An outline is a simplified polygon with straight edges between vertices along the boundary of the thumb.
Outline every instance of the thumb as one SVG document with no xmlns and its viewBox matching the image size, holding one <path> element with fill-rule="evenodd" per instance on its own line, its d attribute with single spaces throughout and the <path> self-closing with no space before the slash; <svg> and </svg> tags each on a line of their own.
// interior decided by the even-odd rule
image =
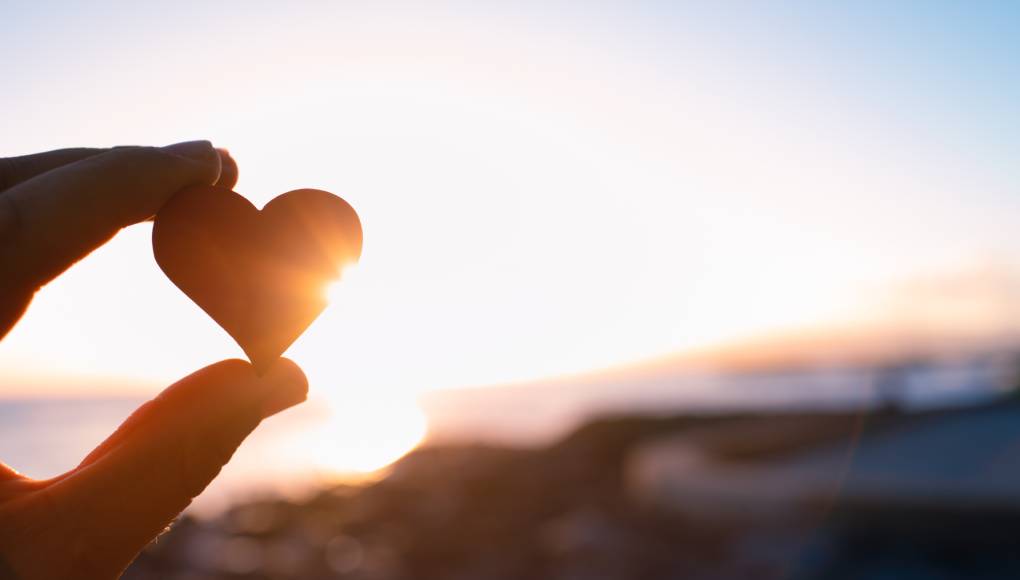
<svg viewBox="0 0 1020 580">
<path fill-rule="evenodd" d="M 307 382 L 300 368 L 290 360 L 280 359 L 260 378 L 249 363 L 238 360 L 228 360 L 207 367 L 174 384 L 135 413 L 77 469 L 53 484 L 50 490 L 52 501 L 62 507 L 82 533 L 83 548 L 93 562 L 126 566 L 142 547 L 161 532 L 216 476 L 243 440 L 266 417 L 303 401 L 307 392 Z"/>
</svg>

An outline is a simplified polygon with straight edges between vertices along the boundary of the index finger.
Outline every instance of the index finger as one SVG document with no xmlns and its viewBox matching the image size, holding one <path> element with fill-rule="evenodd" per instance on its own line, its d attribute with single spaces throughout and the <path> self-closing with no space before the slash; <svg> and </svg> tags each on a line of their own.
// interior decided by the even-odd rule
<svg viewBox="0 0 1020 580">
<path fill-rule="evenodd" d="M 46 172 L 80 160 L 111 151 L 111 148 L 66 148 L 56 150 L 19 156 L 0 158 L 0 192 L 5 190 Z M 238 168 L 236 163 L 231 157 L 227 149 L 218 148 L 221 165 L 220 176 L 216 184 L 231 189 L 236 183 L 238 176 Z M 177 145 L 190 145 L 191 141 Z"/>
<path fill-rule="evenodd" d="M 145 220 L 152 215 L 177 191 L 191 185 L 216 183 L 220 170 L 219 154 L 209 142 L 190 142 L 175 149 L 146 147 L 118 148 L 46 172 L 0 193 L 0 267 L 6 273 L 1 290 L 38 288 L 109 239 L 123 227 Z"/>
</svg>

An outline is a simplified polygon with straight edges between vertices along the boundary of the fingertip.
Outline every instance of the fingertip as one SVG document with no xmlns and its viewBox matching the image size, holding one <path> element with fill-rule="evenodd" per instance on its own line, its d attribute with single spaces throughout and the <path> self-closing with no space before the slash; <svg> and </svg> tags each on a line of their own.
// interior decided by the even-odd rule
<svg viewBox="0 0 1020 580">
<path fill-rule="evenodd" d="M 255 378 L 255 374 L 254 369 L 248 361 L 237 358 L 232 359 L 227 359 L 210 365 L 202 369 L 195 374 L 201 373 L 204 375 L 214 376 L 218 379 L 226 379 L 230 378 L 239 379 L 251 379 Z"/>
<path fill-rule="evenodd" d="M 216 185 L 230 189 L 235 186 L 239 175 L 239 169 L 237 163 L 232 157 L 227 149 L 218 147 L 217 151 L 219 156 L 220 166 L 220 172 Z"/>
<path fill-rule="evenodd" d="M 119 148 L 87 160 L 94 160 L 109 196 L 109 204 L 121 208 L 121 213 L 116 214 L 120 227 L 143 220 L 153 215 L 176 192 L 190 185 L 210 185 L 216 182 L 220 173 L 219 153 L 207 142 L 190 142 L 166 147 L 141 147 Z"/>
<path fill-rule="evenodd" d="M 302 369 L 292 360 L 284 358 L 280 358 L 271 366 L 266 374 L 261 380 L 272 383 L 275 389 L 284 389 L 294 394 L 294 398 L 300 398 L 299 402 L 304 400 L 307 395 L 308 389 L 308 381 L 306 376 Z"/>
<path fill-rule="evenodd" d="M 164 151 L 183 157 L 202 162 L 208 162 L 219 161 L 219 154 L 210 141 L 206 140 L 196 140 L 172 144 L 161 148 Z"/>
<path fill-rule="evenodd" d="M 263 403 L 263 416 L 268 417 L 290 407 L 294 406 L 306 400 L 308 391 L 307 377 L 299 366 L 290 359 L 279 358 L 259 381 L 267 384 L 268 390 L 267 396 Z"/>
<path fill-rule="evenodd" d="M 267 392 L 277 388 L 287 387 L 307 391 L 307 379 L 301 368 L 290 359 L 280 358 L 275 361 L 260 375 L 253 364 L 245 360 L 234 358 L 214 363 L 196 372 L 179 382 L 194 385 L 245 385 L 250 389 Z"/>
<path fill-rule="evenodd" d="M 302 369 L 293 360 L 283 357 L 281 357 L 270 366 L 264 378 L 264 379 L 271 380 L 282 383 L 298 383 L 307 386 L 307 379 Z"/>
<path fill-rule="evenodd" d="M 158 399 L 182 399 L 195 397 L 197 393 L 202 392 L 207 396 L 213 392 L 235 392 L 239 393 L 245 390 L 244 386 L 257 381 L 257 377 L 251 364 L 241 359 L 228 359 L 207 366 L 183 378 L 160 394 Z"/>
<path fill-rule="evenodd" d="M 188 161 L 191 166 L 199 168 L 196 177 L 197 182 L 212 184 L 217 183 L 222 173 L 223 163 L 219 151 L 207 140 L 197 140 L 173 144 L 159 148 L 160 151 Z M 234 170 L 236 174 L 236 164 Z"/>
</svg>

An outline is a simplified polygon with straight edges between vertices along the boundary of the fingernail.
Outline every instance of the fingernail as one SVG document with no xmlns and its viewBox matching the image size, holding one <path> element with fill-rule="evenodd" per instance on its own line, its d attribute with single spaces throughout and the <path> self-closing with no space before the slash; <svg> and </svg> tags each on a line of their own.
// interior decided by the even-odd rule
<svg viewBox="0 0 1020 580">
<path fill-rule="evenodd" d="M 194 141 L 183 142 L 163 147 L 163 150 L 179 156 L 186 157 L 201 162 L 209 162 L 220 159 L 218 153 L 209 141 L 205 140 L 198 140 Z"/>
<path fill-rule="evenodd" d="M 286 360 L 280 360 L 270 368 L 266 375 L 260 378 L 260 382 L 271 383 L 266 385 L 268 393 L 262 403 L 263 417 L 268 417 L 305 401 L 307 397 L 307 381 L 303 373 L 294 363 Z"/>
</svg>

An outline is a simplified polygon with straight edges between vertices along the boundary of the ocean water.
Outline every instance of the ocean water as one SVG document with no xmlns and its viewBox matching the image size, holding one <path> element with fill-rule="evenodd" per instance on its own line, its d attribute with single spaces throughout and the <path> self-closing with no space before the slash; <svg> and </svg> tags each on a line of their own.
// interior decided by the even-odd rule
<svg viewBox="0 0 1020 580">
<path fill-rule="evenodd" d="M 899 370 L 891 390 L 889 377 L 870 369 L 811 369 L 794 372 L 754 374 L 668 374 L 639 378 L 595 377 L 503 387 L 437 391 L 426 394 L 417 402 L 427 419 L 429 439 L 437 441 L 476 441 L 517 445 L 540 445 L 558 438 L 595 416 L 623 413 L 654 414 L 709 410 L 856 407 L 874 405 L 894 395 L 897 403 L 909 407 L 967 404 L 996 396 L 1017 382 L 1012 364 L 996 359 L 919 365 Z M 335 424 L 345 420 L 331 413 L 326 402 L 314 400 L 265 421 L 245 443 L 219 477 L 193 505 L 194 513 L 213 513 L 234 501 L 265 493 L 300 495 L 325 483 L 365 476 L 341 469 L 350 452 L 380 444 L 353 431 L 337 430 Z M 140 398 L 0 399 L 0 459 L 30 477 L 50 478 L 72 468 L 144 400 Z M 396 458 L 401 449 L 381 448 L 377 452 Z"/>
<path fill-rule="evenodd" d="M 265 493 L 300 494 L 324 483 L 355 476 L 334 469 L 321 460 L 322 441 L 317 441 L 317 432 L 329 422 L 329 414 L 322 401 L 313 401 L 266 420 L 248 439 L 213 483 L 193 504 L 192 509 L 199 514 L 215 512 L 234 501 Z M 38 478 L 53 477 L 73 468 L 143 402 L 143 398 L 119 398 L 97 397 L 57 399 L 49 398 L 0 400 L 0 460 L 27 476 Z"/>
</svg>

